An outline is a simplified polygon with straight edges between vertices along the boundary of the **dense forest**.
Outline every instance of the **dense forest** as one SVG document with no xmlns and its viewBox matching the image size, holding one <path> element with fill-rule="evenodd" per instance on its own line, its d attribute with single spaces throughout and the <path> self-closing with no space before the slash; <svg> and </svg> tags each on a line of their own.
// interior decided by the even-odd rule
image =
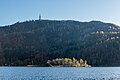
<svg viewBox="0 0 120 80">
<path fill-rule="evenodd" d="M 0 65 L 11 66 L 21 66 L 32 65 L 47 66 L 46 64 L 48 60 L 50 60 L 58 58 L 73 58 L 79 59 L 81 58 L 88 61 L 88 65 L 89 64 L 93 66 L 120 66 L 120 27 L 116 25 L 109 23 L 104 23 L 100 21 L 81 22 L 77 21 L 69 20 L 63 20 L 59 21 L 55 20 L 30 20 L 32 21 L 18 22 L 16 23 L 11 25 L 5 26 L 1 26 L 0 29 Z"/>
</svg>

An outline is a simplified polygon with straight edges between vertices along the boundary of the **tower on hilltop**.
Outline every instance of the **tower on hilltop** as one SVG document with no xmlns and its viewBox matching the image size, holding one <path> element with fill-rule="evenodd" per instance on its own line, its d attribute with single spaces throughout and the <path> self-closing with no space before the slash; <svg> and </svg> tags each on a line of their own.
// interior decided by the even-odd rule
<svg viewBox="0 0 120 80">
<path fill-rule="evenodd" d="M 39 13 L 39 20 L 41 20 L 41 15 Z"/>
</svg>

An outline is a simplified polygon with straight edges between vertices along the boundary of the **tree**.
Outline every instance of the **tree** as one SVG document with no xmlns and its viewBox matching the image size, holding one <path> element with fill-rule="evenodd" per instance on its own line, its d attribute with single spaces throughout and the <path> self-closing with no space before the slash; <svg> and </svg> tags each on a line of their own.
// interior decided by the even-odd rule
<svg viewBox="0 0 120 80">
<path fill-rule="evenodd" d="M 2 46 L 0 41 L 0 66 L 3 65 L 3 58 L 4 60 L 3 55 L 3 51 Z"/>
<path fill-rule="evenodd" d="M 80 66 L 83 66 L 84 61 L 82 60 L 84 59 L 80 59 Z"/>
</svg>

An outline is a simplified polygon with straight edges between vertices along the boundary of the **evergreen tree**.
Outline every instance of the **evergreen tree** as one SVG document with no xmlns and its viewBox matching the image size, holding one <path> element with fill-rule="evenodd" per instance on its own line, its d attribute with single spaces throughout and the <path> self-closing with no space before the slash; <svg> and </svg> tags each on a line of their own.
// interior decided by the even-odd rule
<svg viewBox="0 0 120 80">
<path fill-rule="evenodd" d="M 4 65 L 3 64 L 3 51 L 1 41 L 0 43 L 0 66 Z"/>
</svg>

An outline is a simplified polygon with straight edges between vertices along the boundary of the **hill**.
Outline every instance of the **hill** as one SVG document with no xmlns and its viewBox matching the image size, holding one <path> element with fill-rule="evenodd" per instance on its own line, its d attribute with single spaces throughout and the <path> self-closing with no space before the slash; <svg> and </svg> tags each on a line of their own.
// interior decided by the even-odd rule
<svg viewBox="0 0 120 80">
<path fill-rule="evenodd" d="M 0 64 L 3 65 L 18 65 L 16 66 L 23 65 L 29 65 L 33 64 L 35 65 L 46 66 L 46 64 L 47 60 L 51 60 L 57 58 L 73 58 L 79 59 L 81 58 L 88 61 L 88 63 L 92 65 L 93 66 L 120 66 L 120 27 L 116 25 L 110 23 L 106 23 L 99 21 L 82 22 L 70 20 L 64 20 L 60 21 L 54 20 L 30 20 L 32 21 L 18 22 L 12 25 L 5 26 L 1 26 L 0 29 L 0 58 L 1 56 Z"/>
</svg>

